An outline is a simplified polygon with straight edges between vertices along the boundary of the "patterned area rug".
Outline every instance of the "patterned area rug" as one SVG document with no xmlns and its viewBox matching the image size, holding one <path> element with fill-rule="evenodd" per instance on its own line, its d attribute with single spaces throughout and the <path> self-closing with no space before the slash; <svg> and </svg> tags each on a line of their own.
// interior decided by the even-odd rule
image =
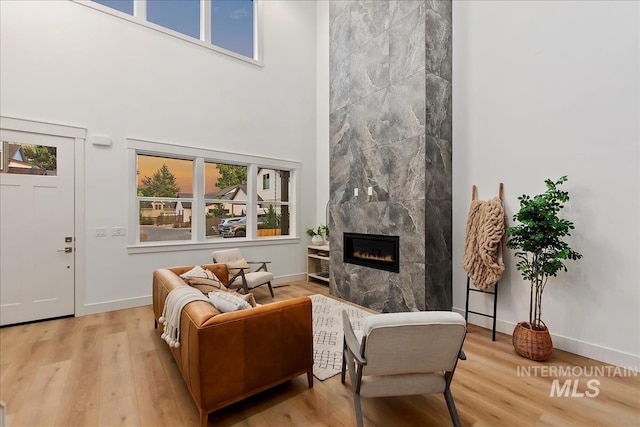
<svg viewBox="0 0 640 427">
<path fill-rule="evenodd" d="M 316 294 L 311 296 L 313 311 L 312 315 L 313 325 L 313 347 L 314 359 L 313 372 L 315 377 L 321 381 L 329 378 L 341 372 L 343 338 L 342 311 L 346 310 L 353 326 L 354 330 L 362 330 L 362 320 L 372 314 L 363 310 L 322 295 Z"/>
</svg>

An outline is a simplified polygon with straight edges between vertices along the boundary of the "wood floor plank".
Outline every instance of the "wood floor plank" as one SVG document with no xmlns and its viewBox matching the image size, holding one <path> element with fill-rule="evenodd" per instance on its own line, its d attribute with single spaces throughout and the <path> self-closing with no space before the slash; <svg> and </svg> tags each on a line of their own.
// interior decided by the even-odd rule
<svg viewBox="0 0 640 427">
<path fill-rule="evenodd" d="M 0 328 L 0 398 L 7 403 L 7 427 L 53 426 L 57 427 L 146 426 L 197 427 L 199 418 L 197 410 L 167 346 L 153 327 L 153 311 L 148 306 L 75 318 Z M 578 376 L 577 393 L 587 391 L 586 381 L 593 377 L 600 381 L 598 397 L 550 397 L 550 392 L 554 377 L 547 375 L 519 375 L 519 371 L 544 366 L 585 368 L 591 366 L 603 368 L 609 365 L 558 350 L 544 364 L 519 357 L 513 350 L 510 336 L 499 333 L 494 343 L 488 330 L 470 325 L 464 347 L 468 359 L 459 363 L 452 385 L 452 391 L 463 425 L 478 427 L 519 426 L 640 426 L 640 376 Z M 313 389 L 308 389 L 305 375 L 215 412 L 209 416 L 209 425 L 217 427 L 327 426 L 344 427 L 355 425 L 353 398 L 349 384 L 342 384 L 338 375 L 323 381 L 315 380 Z M 432 426 L 451 425 L 444 398 L 436 395 L 362 399 L 366 426 Z M 318 283 L 301 281 L 276 286 L 274 299 L 264 287 L 253 291 L 257 301 L 264 304 L 299 296 L 317 294 L 328 295 L 328 286 Z"/>
<path fill-rule="evenodd" d="M 137 400 L 130 397 L 123 397 L 104 402 L 100 405 L 97 425 L 115 427 L 138 427 L 142 426 L 140 418 L 140 414 L 138 409 Z"/>
<path fill-rule="evenodd" d="M 169 383 L 158 357 L 155 351 L 146 351 L 138 354 L 133 360 L 133 379 L 135 383 L 141 426 L 156 427 L 164 426 L 169 427 L 179 427 L 184 425 Z"/>
<path fill-rule="evenodd" d="M 119 332 L 111 334 L 104 335 L 102 339 L 102 350 L 100 384 L 100 401 L 103 402 L 120 399 L 126 397 L 132 398 L 136 396 L 136 385 L 130 380 L 133 376 L 133 370 L 129 345 L 129 341 L 127 332 Z"/>
</svg>

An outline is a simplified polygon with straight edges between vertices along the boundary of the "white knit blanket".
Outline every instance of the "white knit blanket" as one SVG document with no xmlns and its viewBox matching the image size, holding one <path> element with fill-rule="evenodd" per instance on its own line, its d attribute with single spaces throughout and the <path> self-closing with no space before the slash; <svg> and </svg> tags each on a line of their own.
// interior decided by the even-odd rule
<svg viewBox="0 0 640 427">
<path fill-rule="evenodd" d="M 193 301 L 205 301 L 211 303 L 211 301 L 197 289 L 190 286 L 179 286 L 170 291 L 165 301 L 162 316 L 158 319 L 159 323 L 164 324 L 164 331 L 161 337 L 167 342 L 170 347 L 180 347 L 180 323 L 181 313 L 184 307 L 189 303 Z"/>
</svg>

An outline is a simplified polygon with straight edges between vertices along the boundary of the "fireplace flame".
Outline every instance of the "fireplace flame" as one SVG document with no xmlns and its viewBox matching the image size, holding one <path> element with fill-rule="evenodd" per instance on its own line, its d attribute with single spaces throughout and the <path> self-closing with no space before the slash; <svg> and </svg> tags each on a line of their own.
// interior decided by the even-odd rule
<svg viewBox="0 0 640 427">
<path fill-rule="evenodd" d="M 355 250 L 352 256 L 363 259 L 379 261 L 388 262 L 394 262 L 394 259 L 392 255 L 382 255 L 382 256 L 365 252 Z"/>
</svg>

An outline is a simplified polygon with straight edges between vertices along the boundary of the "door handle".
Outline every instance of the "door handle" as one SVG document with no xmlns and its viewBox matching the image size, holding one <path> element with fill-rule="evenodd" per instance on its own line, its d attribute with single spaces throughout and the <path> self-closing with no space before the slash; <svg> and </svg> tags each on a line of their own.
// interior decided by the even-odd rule
<svg viewBox="0 0 640 427">
<path fill-rule="evenodd" d="M 73 249 L 72 247 L 66 247 L 63 249 L 58 249 L 57 252 L 61 252 L 70 253 L 74 250 Z"/>
</svg>

